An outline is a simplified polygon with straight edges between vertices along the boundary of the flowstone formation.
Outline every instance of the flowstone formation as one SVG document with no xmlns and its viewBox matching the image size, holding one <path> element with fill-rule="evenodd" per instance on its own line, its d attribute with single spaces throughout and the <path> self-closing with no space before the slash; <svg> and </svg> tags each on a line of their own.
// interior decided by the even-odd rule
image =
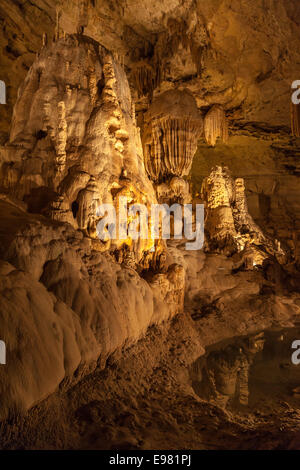
<svg viewBox="0 0 300 470">
<path fill-rule="evenodd" d="M 157 189 L 157 193 L 160 201 L 164 201 L 164 198 L 186 201 L 189 194 L 187 184 L 183 179 L 184 176 L 188 175 L 192 164 L 192 160 L 197 148 L 197 142 L 203 131 L 203 125 L 202 118 L 197 108 L 196 103 L 192 95 L 186 91 L 170 90 L 157 97 L 144 116 L 144 125 L 142 138 L 144 153 L 145 167 L 150 178 L 155 182 Z"/>
<path fill-rule="evenodd" d="M 227 254 L 233 254 L 240 251 L 244 256 L 246 267 L 251 268 L 256 265 L 262 265 L 263 261 L 269 256 L 275 256 L 282 262 L 284 258 L 284 253 L 277 240 L 272 240 L 268 237 L 264 235 L 262 231 L 254 221 L 248 211 L 245 189 L 244 180 L 240 178 L 233 179 L 227 167 L 218 166 L 213 168 L 210 174 L 203 182 L 201 190 L 201 194 L 205 204 L 205 217 L 206 249 L 214 251 L 218 250 Z"/>
<path fill-rule="evenodd" d="M 133 449 L 266 448 L 300 447 L 299 393 L 300 367 L 291 363 L 291 343 L 300 336 L 300 242 L 299 165 L 300 106 L 291 105 L 291 85 L 298 77 L 296 67 L 300 62 L 300 0 L 184 0 L 48 0 L 0 0 L 1 80 L 5 81 L 7 104 L 0 106 L 0 341 L 5 341 L 7 364 L 0 367 L 0 447 L 7 449 Z M 185 239 L 154 240 L 146 222 L 148 237 L 135 239 L 128 233 L 121 239 L 119 229 L 112 239 L 100 240 L 98 228 L 104 214 L 98 210 L 105 203 L 116 210 L 117 220 L 123 211 L 121 198 L 126 201 L 128 210 L 141 202 L 148 211 L 153 203 L 205 204 L 205 249 L 189 250 Z M 188 229 L 197 227 L 197 217 L 192 217 Z M 140 221 L 130 214 L 124 228 L 132 222 Z M 170 232 L 175 232 L 175 221 L 170 216 Z"/>
<path fill-rule="evenodd" d="M 115 239 L 100 240 L 97 225 L 103 216 L 97 211 L 102 204 L 111 204 L 119 217 L 121 196 L 129 208 L 136 203 L 143 203 L 148 208 L 157 201 L 153 186 L 145 171 L 140 134 L 136 125 L 134 108 L 125 72 L 113 55 L 98 43 L 80 34 L 61 37 L 57 32 L 56 41 L 47 46 L 45 41 L 20 90 L 14 110 L 9 143 L 1 148 L 0 213 L 4 229 L 0 235 L 0 308 L 3 313 L 1 333 L 8 345 L 9 363 L 0 370 L 0 397 L 1 401 L 0 420 L 6 418 L 12 411 L 23 412 L 56 390 L 60 384 L 69 385 L 98 367 L 103 368 L 110 355 L 137 341 L 151 325 L 160 323 L 183 311 L 185 270 L 170 257 L 166 260 L 166 246 L 162 240 L 121 238 L 117 232 Z"/>
<path fill-rule="evenodd" d="M 134 107 L 124 70 L 108 51 L 94 41 L 82 35 L 73 35 L 62 38 L 42 49 L 30 70 L 20 92 L 14 111 L 9 143 L 4 150 L 6 161 L 2 166 L 2 188 L 27 203 L 30 211 L 44 214 L 55 220 L 70 223 L 74 228 L 78 228 L 91 238 L 97 241 L 97 210 L 100 204 L 112 203 L 118 212 L 118 202 L 120 195 L 127 199 L 128 205 L 136 203 L 150 204 L 156 202 L 155 193 L 144 169 L 143 155 L 139 132 L 136 126 Z M 140 261 L 144 252 L 153 246 L 153 242 L 145 240 L 136 245 L 129 239 L 119 243 L 116 236 L 116 241 L 98 242 L 98 248 L 116 250 L 126 246 L 132 252 L 136 262 Z"/>
</svg>

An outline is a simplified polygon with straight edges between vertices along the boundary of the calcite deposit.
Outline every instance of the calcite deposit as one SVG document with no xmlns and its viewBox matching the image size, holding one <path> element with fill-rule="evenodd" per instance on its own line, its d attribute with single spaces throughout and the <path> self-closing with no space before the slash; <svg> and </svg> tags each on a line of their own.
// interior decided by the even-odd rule
<svg viewBox="0 0 300 470">
<path fill-rule="evenodd" d="M 298 0 L 140 0 L 1 0 L 0 11 L 0 449 L 106 449 L 110 450 L 181 449 L 300 449 L 300 369 L 295 341 L 300 340 L 300 232 L 299 165 L 300 106 L 291 100 L 300 71 L 300 8 Z M 163 222 L 160 218 L 154 234 L 152 208 L 159 204 L 165 209 L 175 204 L 169 219 L 170 237 L 163 237 Z M 187 231 L 177 238 L 175 209 L 192 212 Z M 189 233 L 200 228 L 204 230 L 204 245 L 188 250 Z M 196 216 L 199 205 L 204 205 L 204 228 Z M 106 219 L 109 209 L 119 223 Z M 142 220 L 136 207 L 150 216 Z M 99 228 L 106 222 L 105 237 Z M 132 225 L 141 236 L 135 237 Z"/>
<path fill-rule="evenodd" d="M 160 182 L 171 176 L 185 176 L 189 173 L 194 155 L 197 147 L 197 142 L 203 131 L 203 127 L 202 118 L 198 111 L 195 101 L 192 96 L 186 92 L 168 91 L 158 97 L 150 107 L 144 117 L 143 143 L 145 163 L 146 170 L 152 180 Z"/>
<path fill-rule="evenodd" d="M 220 105 L 214 105 L 208 112 L 205 117 L 204 122 L 204 131 L 206 142 L 210 145 L 215 146 L 217 139 L 220 138 L 225 144 L 228 140 L 228 124 L 225 112 Z"/>
<path fill-rule="evenodd" d="M 3 148 L 4 159 L 1 182 L 3 192 L 9 196 L 3 204 L 2 222 L 6 225 L 2 244 L 3 264 L 3 289 L 11 292 L 9 298 L 2 298 L 5 315 L 2 331 L 7 338 L 16 338 L 19 330 L 30 339 L 29 345 L 11 346 L 11 363 L 2 372 L 7 378 L 12 367 L 12 383 L 4 379 L 1 394 L 7 405 L 2 408 L 3 419 L 15 405 L 20 410 L 25 410 L 56 389 L 61 381 L 70 379 L 76 370 L 77 377 L 88 373 L 99 364 L 104 365 L 108 355 L 125 344 L 138 339 L 149 326 L 183 311 L 184 275 L 183 268 L 173 263 L 166 267 L 161 259 L 165 249 L 163 243 L 154 244 L 152 238 L 143 240 L 115 239 L 104 242 L 98 238 L 97 223 L 101 218 L 96 211 L 100 205 L 111 203 L 118 214 L 120 197 L 125 198 L 128 204 L 143 203 L 149 206 L 156 201 L 155 191 L 145 171 L 140 136 L 135 120 L 134 109 L 125 73 L 110 53 L 89 38 L 78 35 L 59 38 L 57 34 L 55 40 L 50 46 L 44 46 L 30 70 L 20 92 L 14 111 L 9 143 Z M 38 328 L 30 334 L 30 323 L 26 313 L 26 296 L 34 305 L 27 304 L 33 323 L 38 322 Z M 150 271 L 148 282 L 139 277 L 136 271 L 140 262 L 140 270 Z M 11 321 L 13 306 L 10 302 L 18 304 L 15 320 Z M 30 379 L 32 366 L 36 369 L 36 377 Z M 17 199 L 16 208 L 9 197 Z M 16 380 L 16 370 L 21 370 Z M 27 384 L 23 390 L 20 383 Z"/>
<path fill-rule="evenodd" d="M 246 198 L 244 181 L 242 178 L 238 178 L 234 181 L 227 168 L 217 166 L 213 169 L 208 177 L 204 181 L 201 189 L 202 197 L 205 203 L 206 213 L 205 227 L 207 238 L 207 245 L 209 250 L 218 249 L 227 253 L 249 251 L 251 246 L 253 252 L 252 261 L 255 265 L 262 264 L 263 260 L 269 255 L 276 256 L 283 259 L 284 253 L 278 241 L 265 236 L 260 228 L 254 221 L 249 213 Z M 260 247 L 260 251 L 255 254 L 256 248 Z"/>
<path fill-rule="evenodd" d="M 2 181 L 3 189 L 28 202 L 29 210 L 45 214 L 55 220 L 64 221 L 84 231 L 90 237 L 97 238 L 97 208 L 102 204 L 113 203 L 117 209 L 118 197 L 126 195 L 131 203 L 156 203 L 154 190 L 145 172 L 139 131 L 136 126 L 134 108 L 124 71 L 119 63 L 99 44 L 84 36 L 73 35 L 58 39 L 49 46 L 43 47 L 20 90 L 13 117 L 9 143 L 4 149 L 9 161 L 2 166 Z M 146 241 L 146 247 L 136 247 L 137 262 L 141 259 L 144 248 L 152 248 Z"/>
</svg>

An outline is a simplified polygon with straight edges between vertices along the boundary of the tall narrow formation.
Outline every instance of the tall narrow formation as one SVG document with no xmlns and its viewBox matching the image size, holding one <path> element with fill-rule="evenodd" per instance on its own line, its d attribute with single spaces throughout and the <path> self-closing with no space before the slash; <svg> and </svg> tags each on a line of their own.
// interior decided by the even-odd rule
<svg viewBox="0 0 300 470">
<path fill-rule="evenodd" d="M 47 33 L 44 32 L 42 36 L 42 47 L 45 47 L 47 44 Z"/>
<path fill-rule="evenodd" d="M 210 146 L 215 146 L 218 138 L 221 138 L 225 144 L 228 140 L 228 124 L 226 116 L 222 106 L 218 105 L 214 105 L 207 113 L 204 119 L 204 133 L 206 141 Z"/>
<path fill-rule="evenodd" d="M 97 86 L 97 82 L 96 75 L 94 70 L 91 70 L 88 77 L 88 83 L 90 94 L 91 101 L 93 105 L 95 105 L 97 97 L 98 90 Z"/>
<path fill-rule="evenodd" d="M 145 166 L 148 173 L 152 180 L 156 183 L 161 183 L 173 176 L 183 177 L 189 173 L 192 163 L 193 157 L 197 148 L 197 142 L 203 130 L 203 124 L 194 99 L 192 95 L 186 91 L 170 90 L 159 96 L 153 103 L 145 115 L 143 137 L 142 137 L 144 152 Z"/>
<path fill-rule="evenodd" d="M 6 86 L 4 81 L 2 80 L 0 80 L 0 104 L 6 104 Z"/>
<path fill-rule="evenodd" d="M 96 182 L 94 178 L 91 178 L 87 186 L 78 193 L 77 202 L 78 200 L 78 210 L 77 215 L 78 227 L 86 232 L 92 238 L 96 238 L 97 234 L 96 230 L 97 220 L 97 209 L 100 204 L 99 195 L 99 190 Z"/>
<path fill-rule="evenodd" d="M 300 105 L 298 105 L 291 103 L 291 125 L 292 135 L 296 137 L 300 137 Z"/>
<path fill-rule="evenodd" d="M 66 163 L 66 154 L 67 132 L 67 128 L 66 113 L 65 104 L 63 100 L 58 103 L 58 125 L 56 139 L 56 169 L 59 174 L 63 173 Z"/>
<path fill-rule="evenodd" d="M 55 41 L 58 41 L 60 38 L 60 22 L 61 12 L 59 8 L 57 6 L 56 9 L 56 17 L 55 32 L 54 37 Z"/>
<path fill-rule="evenodd" d="M 243 178 L 237 178 L 235 181 L 235 202 L 233 210 L 234 217 L 237 230 L 241 232 L 246 231 L 250 233 L 255 233 L 258 240 L 263 244 L 266 240 L 266 239 L 261 229 L 257 225 L 249 213 L 247 201 L 245 193 L 245 184 Z"/>
<path fill-rule="evenodd" d="M 211 173 L 203 182 L 201 190 L 202 199 L 205 201 L 206 216 L 205 220 L 206 238 L 207 244 L 210 249 L 219 249 L 233 252 L 238 250 L 238 237 L 234 221 L 232 209 L 232 205 L 235 198 L 233 181 L 231 179 L 227 168 L 218 167 L 212 169 Z"/>
<path fill-rule="evenodd" d="M 219 166 L 212 169 L 211 174 L 203 181 L 201 192 L 206 208 L 205 230 L 206 232 L 206 245 L 208 249 L 224 251 L 227 255 L 236 252 L 247 252 L 247 256 L 250 254 L 252 260 L 258 265 L 269 255 L 282 257 L 284 254 L 279 245 L 274 241 L 265 236 L 260 228 L 256 225 L 248 211 L 246 198 L 244 181 L 242 178 L 238 178 L 234 181 L 231 176 L 228 168 Z"/>
</svg>

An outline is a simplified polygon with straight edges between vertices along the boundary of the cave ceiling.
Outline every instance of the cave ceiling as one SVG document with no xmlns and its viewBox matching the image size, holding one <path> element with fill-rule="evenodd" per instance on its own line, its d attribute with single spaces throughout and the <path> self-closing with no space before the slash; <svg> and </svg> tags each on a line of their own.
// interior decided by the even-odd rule
<svg viewBox="0 0 300 470">
<path fill-rule="evenodd" d="M 150 100 L 155 96 L 169 89 L 189 89 L 195 98 L 198 108 L 204 112 L 214 103 L 222 104 L 229 116 L 233 127 L 239 129 L 251 122 L 270 132 L 270 128 L 286 128 L 290 122 L 289 97 L 291 84 L 296 78 L 300 65 L 299 2 L 292 0 L 256 0 L 251 2 L 244 0 L 170 0 L 152 1 L 116 0 L 91 1 L 1 0 L 0 19 L 2 26 L 0 35 L 1 55 L 1 71 L 8 88 L 8 107 L 1 116 L 2 141 L 7 134 L 13 105 L 15 101 L 18 87 L 24 78 L 42 44 L 43 33 L 47 34 L 48 42 L 53 37 L 56 21 L 65 33 L 73 33 L 83 26 L 85 34 L 96 40 L 115 54 L 124 65 L 132 88 L 138 111 L 147 109 Z M 148 92 L 143 97 L 143 79 Z M 149 85 L 149 74 L 152 79 L 152 91 Z M 138 79 L 139 67 L 143 72 Z"/>
</svg>

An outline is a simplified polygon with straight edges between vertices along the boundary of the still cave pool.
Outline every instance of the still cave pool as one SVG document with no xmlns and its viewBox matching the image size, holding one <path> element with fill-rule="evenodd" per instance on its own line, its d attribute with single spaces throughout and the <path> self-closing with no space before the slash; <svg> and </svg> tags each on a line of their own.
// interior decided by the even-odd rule
<svg viewBox="0 0 300 470">
<path fill-rule="evenodd" d="M 249 407 L 257 409 L 276 406 L 276 402 L 284 402 L 289 406 L 296 408 L 300 407 L 300 365 L 293 364 L 292 355 L 297 351 L 292 348 L 293 342 L 300 339 L 300 323 L 297 327 L 280 329 L 278 328 L 270 329 L 246 336 L 237 337 L 217 343 L 206 348 L 206 353 L 193 363 L 190 370 L 190 380 L 195 393 L 200 397 L 224 408 L 233 409 Z"/>
</svg>

